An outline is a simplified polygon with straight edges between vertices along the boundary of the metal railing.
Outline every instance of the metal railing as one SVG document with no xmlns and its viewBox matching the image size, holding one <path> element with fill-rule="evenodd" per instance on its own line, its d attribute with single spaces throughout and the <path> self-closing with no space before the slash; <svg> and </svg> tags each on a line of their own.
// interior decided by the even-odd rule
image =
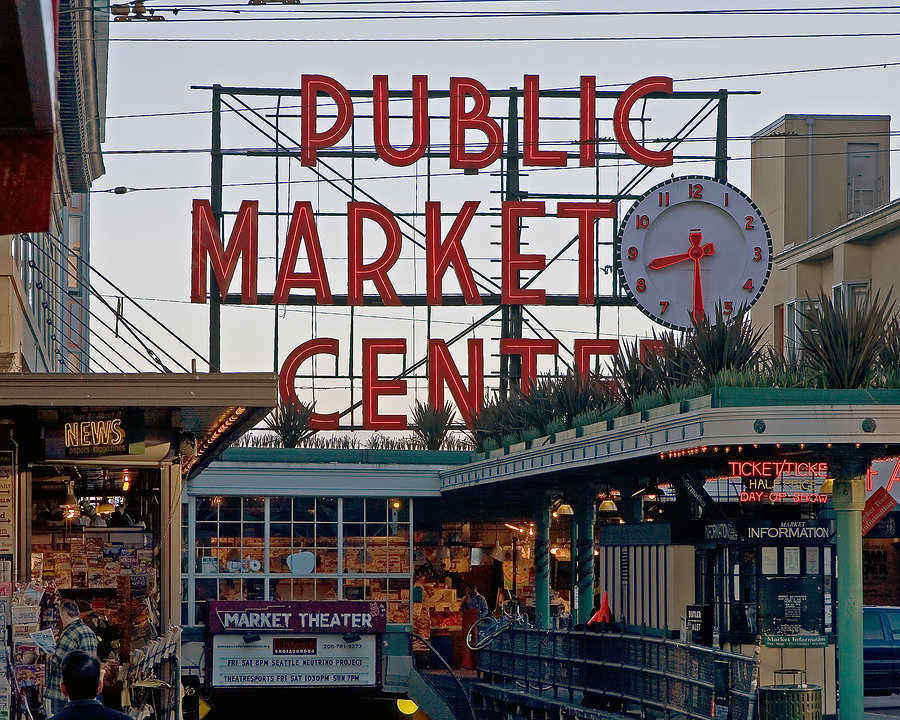
<svg viewBox="0 0 900 720">
<path fill-rule="evenodd" d="M 511 628 L 478 654 L 479 684 L 558 703 L 623 712 L 639 710 L 642 717 L 664 718 L 668 720 L 707 720 L 720 715 L 715 712 L 716 700 L 729 706 L 727 717 L 737 720 L 751 720 L 755 703 L 754 670 L 756 662 L 753 658 L 659 637 L 612 632 L 564 632 Z"/>
<path fill-rule="evenodd" d="M 411 647 L 411 655 L 416 668 L 422 678 L 446 703 L 457 720 L 477 720 L 468 691 L 452 668 L 434 647 L 429 640 L 415 633 L 410 633 Z M 426 649 L 427 660 L 424 664 L 420 662 L 421 654 L 417 654 L 415 647 L 416 642 Z M 432 671 L 437 670 L 439 674 Z"/>
</svg>

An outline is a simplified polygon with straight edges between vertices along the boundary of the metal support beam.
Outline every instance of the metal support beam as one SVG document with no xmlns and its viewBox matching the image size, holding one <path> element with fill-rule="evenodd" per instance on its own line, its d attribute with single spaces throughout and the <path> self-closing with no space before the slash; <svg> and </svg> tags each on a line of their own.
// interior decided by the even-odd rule
<svg viewBox="0 0 900 720">
<path fill-rule="evenodd" d="M 535 581 L 535 626 L 540 629 L 550 629 L 550 518 L 550 500 L 546 494 L 541 493 L 538 497 L 534 515 L 535 527 L 534 545 Z"/>
<path fill-rule="evenodd" d="M 715 164 L 715 180 L 722 182 L 727 182 L 727 102 L 728 94 L 727 90 L 721 89 L 719 93 L 717 108 L 717 124 Z"/>
<path fill-rule="evenodd" d="M 514 92 L 515 88 L 510 88 L 508 119 L 506 124 L 507 134 L 506 168 L 504 201 L 520 201 L 519 151 L 518 130 L 518 95 Z M 521 380 L 521 357 L 517 355 L 500 355 L 501 382 L 501 396 L 505 398 L 508 387 L 519 387 Z M 501 338 L 522 338 L 522 307 L 513 305 L 502 305 Z M 517 248 L 520 241 L 521 223 L 517 224 L 515 241 Z"/>
<path fill-rule="evenodd" d="M 596 492 L 592 489 L 576 496 L 573 506 L 573 526 L 577 527 L 577 608 L 576 623 L 585 625 L 590 619 L 592 613 L 594 598 L 594 528 L 596 516 Z"/>
<path fill-rule="evenodd" d="M 211 177 L 210 200 L 211 209 L 219 227 L 220 237 L 224 237 L 222 218 L 222 202 L 223 158 L 221 144 L 221 87 L 215 84 L 212 89 L 211 148 Z M 221 292 L 211 264 L 209 265 L 209 373 L 220 373 L 221 361 L 220 357 L 221 343 Z"/>
<path fill-rule="evenodd" d="M 836 549 L 839 568 L 837 575 L 837 653 L 839 698 L 838 714 L 839 720 L 863 720 L 864 710 L 862 604 L 862 511 L 865 505 L 865 467 L 860 463 L 846 463 L 835 473 L 832 500 L 836 518 Z"/>
</svg>

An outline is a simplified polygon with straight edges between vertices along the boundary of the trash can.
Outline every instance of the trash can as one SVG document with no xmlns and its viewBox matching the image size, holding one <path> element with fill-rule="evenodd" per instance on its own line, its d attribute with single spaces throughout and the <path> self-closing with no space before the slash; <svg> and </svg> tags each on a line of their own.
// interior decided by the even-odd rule
<svg viewBox="0 0 900 720">
<path fill-rule="evenodd" d="M 793 669 L 775 670 L 775 685 L 759 687 L 759 720 L 822 720 L 822 688 L 817 685 L 806 684 L 806 671 Z"/>
</svg>

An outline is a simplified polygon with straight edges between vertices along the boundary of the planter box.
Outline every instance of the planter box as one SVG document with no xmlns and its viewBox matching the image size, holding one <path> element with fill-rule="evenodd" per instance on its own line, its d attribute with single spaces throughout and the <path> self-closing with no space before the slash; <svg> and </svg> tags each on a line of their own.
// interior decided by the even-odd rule
<svg viewBox="0 0 900 720">
<path fill-rule="evenodd" d="M 900 405 L 900 389 L 840 389 L 770 388 L 743 388 L 722 387 L 713 389 L 712 407 L 738 407 L 792 405 L 862 405 L 883 404 Z"/>
<path fill-rule="evenodd" d="M 487 458 L 487 452 L 474 452 L 472 455 L 472 462 L 478 462 L 483 460 Z"/>
<path fill-rule="evenodd" d="M 491 459 L 501 457 L 506 454 L 506 447 L 501 447 L 496 449 L 489 452 L 487 456 Z"/>
<path fill-rule="evenodd" d="M 703 396 L 692 398 L 682 401 L 683 412 L 712 407 L 712 395 L 703 395 Z"/>
<path fill-rule="evenodd" d="M 581 427 L 582 432 L 582 436 L 587 435 L 592 435 L 605 432 L 609 429 L 610 420 L 604 420 L 587 425 Z"/>
<path fill-rule="evenodd" d="M 577 428 L 574 428 L 554 433 L 553 438 L 554 443 L 576 438 L 578 436 L 577 432 Z"/>
<path fill-rule="evenodd" d="M 643 413 L 638 412 L 618 417 L 611 420 L 611 429 L 617 429 L 638 424 L 643 420 Z"/>
<path fill-rule="evenodd" d="M 651 420 L 657 418 L 679 414 L 681 411 L 681 402 L 677 402 L 657 407 L 646 411 L 647 419 Z"/>
<path fill-rule="evenodd" d="M 508 447 L 509 454 L 525 450 L 526 448 L 526 443 L 527 442 L 523 441 L 518 443 L 513 444 Z"/>
</svg>

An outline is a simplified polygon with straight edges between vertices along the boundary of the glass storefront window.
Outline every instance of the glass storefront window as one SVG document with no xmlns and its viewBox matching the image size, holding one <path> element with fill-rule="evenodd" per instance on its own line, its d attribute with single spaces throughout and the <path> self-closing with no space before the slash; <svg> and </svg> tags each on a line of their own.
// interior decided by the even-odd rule
<svg viewBox="0 0 900 720">
<path fill-rule="evenodd" d="M 412 579 L 411 535 L 412 501 L 407 498 L 349 498 L 298 496 L 204 496 L 194 498 L 185 508 L 184 542 L 186 562 L 181 569 L 186 583 L 184 617 L 193 617 L 194 624 L 206 623 L 209 600 L 242 600 L 265 599 L 288 600 L 377 600 L 387 602 L 390 623 L 409 623 Z M 186 561 L 193 552 L 193 567 Z"/>
</svg>

